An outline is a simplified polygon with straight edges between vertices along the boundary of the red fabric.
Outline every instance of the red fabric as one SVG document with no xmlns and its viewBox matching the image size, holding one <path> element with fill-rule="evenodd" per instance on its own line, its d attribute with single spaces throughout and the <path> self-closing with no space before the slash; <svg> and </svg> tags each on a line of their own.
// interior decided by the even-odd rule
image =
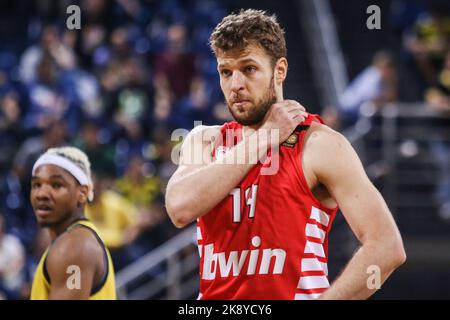
<svg viewBox="0 0 450 320">
<path fill-rule="evenodd" d="M 279 171 L 274 175 L 261 175 L 262 163 L 256 164 L 236 188 L 234 192 L 224 199 L 210 212 L 198 219 L 197 233 L 200 257 L 200 299 L 300 299 L 305 296 L 296 294 L 322 293 L 329 285 L 317 288 L 326 275 L 325 267 L 317 271 L 318 261 L 327 263 L 328 234 L 337 209 L 329 209 L 322 206 L 309 189 L 304 178 L 301 162 L 302 147 L 306 129 L 296 133 L 298 140 L 293 147 L 283 145 L 280 149 Z M 233 222 L 233 203 L 238 203 L 239 197 L 240 222 Z M 239 130 L 242 126 L 235 122 L 230 122 L 223 125 L 222 134 L 228 129 Z M 316 115 L 310 114 L 303 125 L 310 125 L 312 121 L 323 121 Z M 316 230 L 316 235 L 322 234 L 323 238 L 307 236 L 307 230 Z M 318 215 L 319 210 L 324 213 L 322 224 L 313 218 Z M 311 261 L 316 261 L 314 271 L 307 271 Z M 254 217 L 251 217 L 252 200 L 255 196 Z M 220 145 L 216 145 L 213 156 L 215 156 Z M 317 253 L 323 248 L 323 256 Z M 239 137 L 232 142 L 238 143 Z M 304 279 L 300 282 L 301 277 L 310 277 Z M 314 244 L 305 245 L 307 241 Z M 304 253 L 311 250 L 315 253 Z"/>
</svg>

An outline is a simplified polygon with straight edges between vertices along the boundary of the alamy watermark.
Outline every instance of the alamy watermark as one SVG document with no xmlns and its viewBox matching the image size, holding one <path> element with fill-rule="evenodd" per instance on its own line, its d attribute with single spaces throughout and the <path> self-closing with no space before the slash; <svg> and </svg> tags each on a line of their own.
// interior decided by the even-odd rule
<svg viewBox="0 0 450 320">
<path fill-rule="evenodd" d="M 66 20 L 66 27 L 70 30 L 80 30 L 81 28 L 81 10 L 79 6 L 77 5 L 71 5 L 67 7 L 66 12 L 66 13 L 69 14 L 68 18 Z"/>
<path fill-rule="evenodd" d="M 371 265 L 369 266 L 368 266 L 366 271 L 369 276 L 367 280 L 367 288 L 370 289 L 375 289 L 377 290 L 381 288 L 381 270 L 379 266 L 377 265 Z"/>
<path fill-rule="evenodd" d="M 381 10 L 379 6 L 375 5 L 371 5 L 367 7 L 366 12 L 366 13 L 371 15 L 366 19 L 366 25 L 369 30 L 373 30 L 375 29 L 380 30 L 381 28 Z"/>
<path fill-rule="evenodd" d="M 67 279 L 66 283 L 66 287 L 70 290 L 80 290 L 81 288 L 81 270 L 79 266 L 75 265 L 71 265 L 67 267 L 66 273 L 70 275 Z"/>
<path fill-rule="evenodd" d="M 219 134 L 215 131 L 196 128 L 203 123 L 195 120 L 193 132 L 197 130 L 185 145 L 186 139 L 189 133 L 187 129 L 177 129 L 172 132 L 171 141 L 180 142 L 172 149 L 171 158 L 172 162 L 177 165 L 203 165 L 211 162 L 211 157 L 214 155 L 215 160 L 226 165 L 255 164 L 262 163 L 261 175 L 273 175 L 277 173 L 279 168 L 279 129 L 274 129 L 268 130 L 262 129 L 254 130 L 249 128 L 245 130 L 239 129 L 235 130 L 231 129 L 227 129 Z M 244 142 L 244 147 L 239 149 L 241 152 L 229 152 L 240 142 Z M 297 139 L 290 139 L 295 141 L 291 147 L 297 142 Z"/>
</svg>

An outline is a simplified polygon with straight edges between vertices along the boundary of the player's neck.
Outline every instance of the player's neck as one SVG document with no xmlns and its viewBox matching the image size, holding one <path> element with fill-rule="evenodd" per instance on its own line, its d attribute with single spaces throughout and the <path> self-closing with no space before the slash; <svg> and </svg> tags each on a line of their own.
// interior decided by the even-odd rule
<svg viewBox="0 0 450 320">
<path fill-rule="evenodd" d="M 79 220 L 85 219 L 83 211 L 78 211 L 76 214 L 72 215 L 67 219 L 63 221 L 59 224 L 50 228 L 49 229 L 52 240 L 54 240 L 60 235 L 66 231 L 73 223 Z"/>
<path fill-rule="evenodd" d="M 264 123 L 263 121 L 255 125 L 243 126 L 243 130 L 245 136 L 245 132 L 252 132 L 252 130 L 258 130 L 263 124 Z M 281 87 L 279 88 L 275 88 L 276 102 L 274 103 L 279 103 L 283 101 L 284 100 L 282 88 Z M 249 130 L 250 128 L 251 130 Z"/>
</svg>

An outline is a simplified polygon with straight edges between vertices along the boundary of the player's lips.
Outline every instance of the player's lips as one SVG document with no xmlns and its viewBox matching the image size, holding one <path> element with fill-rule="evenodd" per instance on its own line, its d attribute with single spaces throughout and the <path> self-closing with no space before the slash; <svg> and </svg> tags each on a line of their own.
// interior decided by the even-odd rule
<svg viewBox="0 0 450 320">
<path fill-rule="evenodd" d="M 233 102 L 233 106 L 234 105 L 238 107 L 241 107 L 242 106 L 246 103 L 251 102 L 248 100 L 234 100 Z"/>
<path fill-rule="evenodd" d="M 42 204 L 43 205 L 38 205 L 35 209 L 36 213 L 39 217 L 43 217 L 47 216 L 52 213 L 53 209 L 51 206 Z"/>
</svg>

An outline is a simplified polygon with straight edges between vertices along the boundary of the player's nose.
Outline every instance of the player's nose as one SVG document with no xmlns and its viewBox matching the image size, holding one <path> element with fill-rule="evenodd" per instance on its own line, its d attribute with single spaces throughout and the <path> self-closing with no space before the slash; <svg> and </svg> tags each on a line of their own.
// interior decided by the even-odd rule
<svg viewBox="0 0 450 320">
<path fill-rule="evenodd" d="M 44 185 L 42 185 L 34 190 L 34 197 L 38 200 L 44 200 L 50 198 L 50 188 Z"/>
<path fill-rule="evenodd" d="M 235 92 L 239 91 L 243 89 L 245 84 L 245 79 L 244 75 L 240 72 L 238 71 L 234 71 L 231 77 L 231 85 L 230 89 Z"/>
</svg>

